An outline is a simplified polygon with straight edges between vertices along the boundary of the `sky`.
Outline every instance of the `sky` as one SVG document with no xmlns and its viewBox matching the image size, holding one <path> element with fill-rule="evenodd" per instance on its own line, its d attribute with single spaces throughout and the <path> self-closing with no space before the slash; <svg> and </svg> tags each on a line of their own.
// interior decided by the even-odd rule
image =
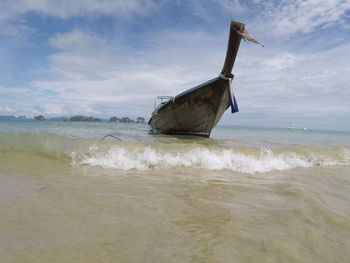
<svg viewBox="0 0 350 263">
<path fill-rule="evenodd" d="M 159 95 L 174 95 L 218 76 L 223 64 L 226 51 L 230 20 L 244 22 L 248 30 L 264 47 L 242 41 L 233 70 L 234 77 L 233 88 L 241 112 L 232 115 L 228 110 L 220 121 L 221 125 L 268 127 L 288 127 L 291 121 L 296 128 L 335 130 L 350 130 L 350 0 L 250 0 L 90 0 L 0 0 L 0 115 L 25 115 L 29 117 L 42 114 L 46 117 L 69 116 L 78 114 L 106 118 L 113 116 L 143 117 L 148 121 L 154 108 L 154 98 Z"/>
</svg>

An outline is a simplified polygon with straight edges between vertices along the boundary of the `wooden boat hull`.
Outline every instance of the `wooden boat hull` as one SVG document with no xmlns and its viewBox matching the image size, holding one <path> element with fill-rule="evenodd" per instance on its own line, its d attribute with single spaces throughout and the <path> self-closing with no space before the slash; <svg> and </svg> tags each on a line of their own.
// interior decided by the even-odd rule
<svg viewBox="0 0 350 263">
<path fill-rule="evenodd" d="M 198 86 L 186 91 L 159 105 L 152 114 L 152 116 L 148 123 L 152 127 L 152 132 L 168 134 L 198 135 L 200 136 L 209 137 L 212 130 L 220 119 L 226 109 L 231 105 L 233 113 L 238 111 L 237 103 L 231 93 L 231 84 L 233 77 L 232 70 L 244 31 L 244 24 L 235 21 L 231 21 L 228 45 L 224 64 L 219 77 L 211 80 Z"/>
<path fill-rule="evenodd" d="M 157 133 L 170 134 L 195 135 L 200 136 L 209 137 L 212 129 L 213 129 L 225 111 L 230 105 L 230 89 L 227 81 L 220 78 L 216 78 L 201 85 L 186 91 L 176 96 L 173 100 L 169 100 L 163 104 L 160 105 L 153 113 L 151 118 L 148 123 L 151 127 L 153 132 Z"/>
</svg>

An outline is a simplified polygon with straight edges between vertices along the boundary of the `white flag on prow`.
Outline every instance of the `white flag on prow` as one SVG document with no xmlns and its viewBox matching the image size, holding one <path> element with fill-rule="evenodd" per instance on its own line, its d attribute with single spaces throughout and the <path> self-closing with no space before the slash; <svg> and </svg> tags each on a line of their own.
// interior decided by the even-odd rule
<svg viewBox="0 0 350 263">
<path fill-rule="evenodd" d="M 249 30 L 244 29 L 244 32 L 242 33 L 238 31 L 237 32 L 243 39 L 254 43 L 259 44 L 263 47 L 265 46 L 262 44 L 253 37 L 248 31 Z"/>
</svg>

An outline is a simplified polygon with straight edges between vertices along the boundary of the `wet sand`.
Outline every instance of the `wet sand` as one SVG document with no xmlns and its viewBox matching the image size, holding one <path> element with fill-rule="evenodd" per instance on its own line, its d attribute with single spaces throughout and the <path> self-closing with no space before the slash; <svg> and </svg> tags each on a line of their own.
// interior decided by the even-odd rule
<svg viewBox="0 0 350 263">
<path fill-rule="evenodd" d="M 0 177 L 0 262 L 208 262 L 346 262 L 350 256 L 350 218 L 347 167 L 340 167 L 296 169 L 288 171 L 253 175 L 234 173 L 227 171 L 216 172 L 193 169 L 165 169 L 149 171 L 120 171 L 90 167 L 74 168 L 53 160 L 46 159 L 43 166 L 31 170 L 28 162 L 25 172 L 22 167 L 2 166 L 4 172 Z"/>
</svg>

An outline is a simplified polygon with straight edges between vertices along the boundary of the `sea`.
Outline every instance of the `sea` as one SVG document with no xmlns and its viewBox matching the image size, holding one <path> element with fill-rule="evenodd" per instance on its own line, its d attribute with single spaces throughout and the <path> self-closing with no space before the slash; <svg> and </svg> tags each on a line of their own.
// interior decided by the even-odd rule
<svg viewBox="0 0 350 263">
<path fill-rule="evenodd" d="M 95 122 L 15 121 L 0 121 L 0 263 L 103 262 L 216 262 L 318 262 L 350 262 L 350 132 L 324 131 L 296 129 L 259 128 L 219 126 L 214 129 L 210 138 L 150 134 L 148 124 Z"/>
</svg>

